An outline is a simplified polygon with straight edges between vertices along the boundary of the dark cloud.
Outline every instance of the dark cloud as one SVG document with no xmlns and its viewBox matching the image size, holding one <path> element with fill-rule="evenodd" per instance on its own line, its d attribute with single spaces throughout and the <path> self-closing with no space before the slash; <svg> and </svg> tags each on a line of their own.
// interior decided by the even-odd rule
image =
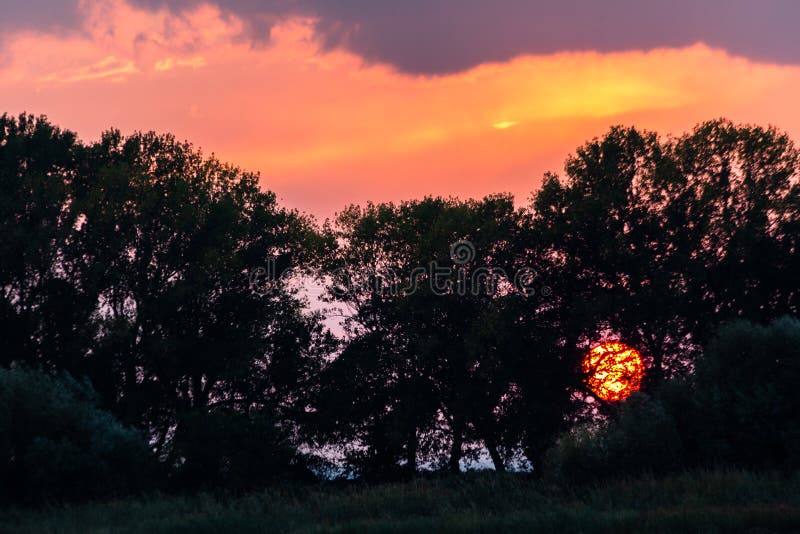
<svg viewBox="0 0 800 534">
<path fill-rule="evenodd" d="M 16 29 L 31 29 L 35 28 L 49 30 L 70 29 L 76 27 L 79 23 L 78 0 L 0 0 L 0 38 L 2 33 Z"/>
<path fill-rule="evenodd" d="M 607 51 L 688 45 L 700 41 L 752 59 L 783 63 L 800 63 L 800 0 L 666 0 L 658 2 L 639 0 L 494 0 L 226 0 L 218 5 L 245 18 L 263 22 L 253 27 L 254 37 L 265 39 L 269 20 L 293 14 L 318 16 L 317 36 L 326 48 L 346 48 L 370 61 L 388 63 L 405 72 L 431 74 L 459 71 L 487 61 L 502 61 L 521 54 L 537 54 L 568 50 L 594 50 Z M 196 2 L 192 0 L 165 0 L 173 7 L 185 7 Z M 163 4 L 164 0 L 137 0 L 149 4 Z"/>
<path fill-rule="evenodd" d="M 502 61 L 521 54 L 540 54 L 568 50 L 587 50 L 612 51 L 688 45 L 700 41 L 752 59 L 780 63 L 800 63 L 800 0 L 664 0 L 657 2 L 640 0 L 401 0 L 214 0 L 224 10 L 239 16 L 249 23 L 251 36 L 256 43 L 269 40 L 269 29 L 277 21 L 292 15 L 312 16 L 318 19 L 316 34 L 324 48 L 345 48 L 372 62 L 388 63 L 407 73 L 436 74 L 460 71 L 487 61 Z M 132 0 L 137 4 L 152 8 L 166 5 L 177 11 L 197 5 L 200 0 Z M 12 16 L 31 16 L 31 5 L 56 5 L 45 0 L 13 2 Z M 51 13 L 41 16 L 57 20 L 58 15 Z"/>
</svg>

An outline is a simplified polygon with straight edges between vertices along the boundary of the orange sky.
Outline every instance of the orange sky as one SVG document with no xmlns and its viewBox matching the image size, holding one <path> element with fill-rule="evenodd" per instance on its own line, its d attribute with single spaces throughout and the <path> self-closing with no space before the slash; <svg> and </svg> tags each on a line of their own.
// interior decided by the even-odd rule
<svg viewBox="0 0 800 534">
<path fill-rule="evenodd" d="M 0 111 L 47 114 L 54 123 L 76 131 L 88 141 L 112 125 L 126 132 L 139 129 L 170 132 L 247 169 L 261 172 L 263 186 L 276 191 L 285 204 L 324 218 L 351 202 L 398 200 L 436 194 L 466 197 L 511 191 L 522 202 L 538 185 L 544 170 L 560 170 L 565 157 L 579 144 L 602 133 L 612 124 L 630 124 L 664 133 L 681 133 L 700 121 L 723 116 L 738 121 L 774 124 L 800 139 L 800 106 L 795 95 L 800 82 L 800 66 L 759 63 L 698 43 L 687 47 L 605 53 L 581 52 L 520 56 L 506 62 L 481 65 L 459 73 L 436 76 L 403 75 L 387 65 L 367 64 L 358 56 L 341 50 L 323 51 L 315 43 L 311 19 L 287 18 L 273 28 L 270 45 L 257 48 L 240 36 L 244 22 L 207 4 L 183 14 L 137 9 L 121 0 L 82 2 L 83 27 L 75 32 L 5 31 L 0 44 Z"/>
</svg>

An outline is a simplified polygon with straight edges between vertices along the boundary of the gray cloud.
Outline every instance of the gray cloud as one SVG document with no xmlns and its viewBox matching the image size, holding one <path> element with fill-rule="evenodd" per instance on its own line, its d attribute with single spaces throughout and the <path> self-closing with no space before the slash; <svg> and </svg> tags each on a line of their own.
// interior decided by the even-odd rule
<svg viewBox="0 0 800 534">
<path fill-rule="evenodd" d="M 427 74 L 447 73 L 462 70 L 483 62 L 505 60 L 520 54 L 592 49 L 606 51 L 689 45 L 700 41 L 752 59 L 783 63 L 800 63 L 800 37 L 796 27 L 800 21 L 800 0 L 675 0 L 654 2 L 638 0 L 527 0 L 412 0 L 396 1 L 364 0 L 227 0 L 219 5 L 247 19 L 262 22 L 252 28 L 254 38 L 266 39 L 270 20 L 293 14 L 318 16 L 317 35 L 324 47 L 348 49 L 369 61 L 388 63 L 405 72 Z M 150 5 L 166 3 L 177 8 L 193 4 L 195 0 L 136 0 Z"/>
<path fill-rule="evenodd" d="M 639 0 L 493 0 L 214 0 L 222 9 L 248 20 L 250 36 L 256 43 L 268 41 L 270 27 L 283 18 L 294 15 L 318 17 L 316 36 L 326 49 L 341 48 L 352 51 L 370 62 L 387 63 L 405 72 L 417 74 L 440 74 L 460 71 L 487 61 L 502 61 L 521 54 L 540 54 L 568 50 L 587 50 L 612 51 L 688 45 L 700 41 L 752 59 L 780 63 L 800 63 L 800 0 L 674 0 L 654 2 Z M 37 18 L 29 5 L 54 6 L 61 1 L 29 0 L 11 9 L 11 17 L 21 17 L 29 21 Z M 197 5 L 200 0 L 132 0 L 137 4 L 151 8 L 165 5 L 177 11 Z M 70 14 L 43 7 L 40 21 L 68 19 Z"/>
<path fill-rule="evenodd" d="M 9 30 L 38 28 L 48 30 L 66 30 L 76 27 L 80 22 L 78 6 L 78 0 L 0 0 L 0 31 L 4 32 Z"/>
</svg>

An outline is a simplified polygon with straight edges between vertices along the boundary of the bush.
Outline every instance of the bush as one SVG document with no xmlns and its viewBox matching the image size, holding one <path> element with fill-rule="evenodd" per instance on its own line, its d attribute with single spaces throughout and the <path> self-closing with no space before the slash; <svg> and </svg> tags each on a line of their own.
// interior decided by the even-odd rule
<svg viewBox="0 0 800 534">
<path fill-rule="evenodd" d="M 257 488 L 279 479 L 314 477 L 304 467 L 288 441 L 286 434 L 276 424 L 274 419 L 263 413 L 245 414 L 227 411 L 198 411 L 186 412 L 180 416 L 174 437 L 170 444 L 170 460 L 173 484 L 179 488 L 218 488 L 236 490 Z"/>
<path fill-rule="evenodd" d="M 619 407 L 609 421 L 593 426 L 584 426 L 561 437 L 546 456 L 544 469 L 548 476 L 567 481 L 584 481 L 619 476 L 620 474 L 659 473 L 673 470 L 683 463 L 683 444 L 674 418 L 668 407 L 664 406 L 660 399 L 637 393 Z"/>
<path fill-rule="evenodd" d="M 600 466 L 604 465 L 605 457 L 603 438 L 604 426 L 583 425 L 561 435 L 553 446 L 545 453 L 543 461 L 543 471 L 548 478 L 556 482 L 580 482 L 598 478 L 601 474 Z"/>
<path fill-rule="evenodd" d="M 136 431 L 122 425 L 110 414 L 97 408 L 95 394 L 89 383 L 82 383 L 67 375 L 53 376 L 26 368 L 0 369 L 0 470 L 0 500 L 32 503 L 44 501 L 118 495 L 143 489 L 152 479 L 153 462 L 145 437 Z"/>
<path fill-rule="evenodd" d="M 738 321 L 722 327 L 697 363 L 695 380 L 698 416 L 704 420 L 701 430 L 708 455 L 707 460 L 748 465 L 763 465 L 798 464 L 800 450 L 800 321 L 792 317 L 784 317 L 767 326 L 756 325 L 746 321 Z"/>
</svg>

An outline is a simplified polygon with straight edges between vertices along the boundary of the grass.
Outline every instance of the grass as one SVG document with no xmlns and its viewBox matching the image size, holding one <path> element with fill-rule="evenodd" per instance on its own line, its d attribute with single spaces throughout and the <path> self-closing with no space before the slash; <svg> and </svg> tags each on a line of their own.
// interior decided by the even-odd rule
<svg viewBox="0 0 800 534">
<path fill-rule="evenodd" d="M 792 475 L 739 471 L 706 471 L 661 478 L 645 477 L 604 482 L 596 485 L 564 488 L 518 475 L 470 474 L 459 477 L 430 478 L 380 485 L 326 483 L 318 485 L 278 487 L 237 497 L 191 496 L 153 496 L 108 502 L 32 509 L 0 509 L 0 532 L 189 532 L 427 532 L 501 532 L 505 531 L 564 532 L 648 532 L 800 532 L 800 472 Z"/>
</svg>

